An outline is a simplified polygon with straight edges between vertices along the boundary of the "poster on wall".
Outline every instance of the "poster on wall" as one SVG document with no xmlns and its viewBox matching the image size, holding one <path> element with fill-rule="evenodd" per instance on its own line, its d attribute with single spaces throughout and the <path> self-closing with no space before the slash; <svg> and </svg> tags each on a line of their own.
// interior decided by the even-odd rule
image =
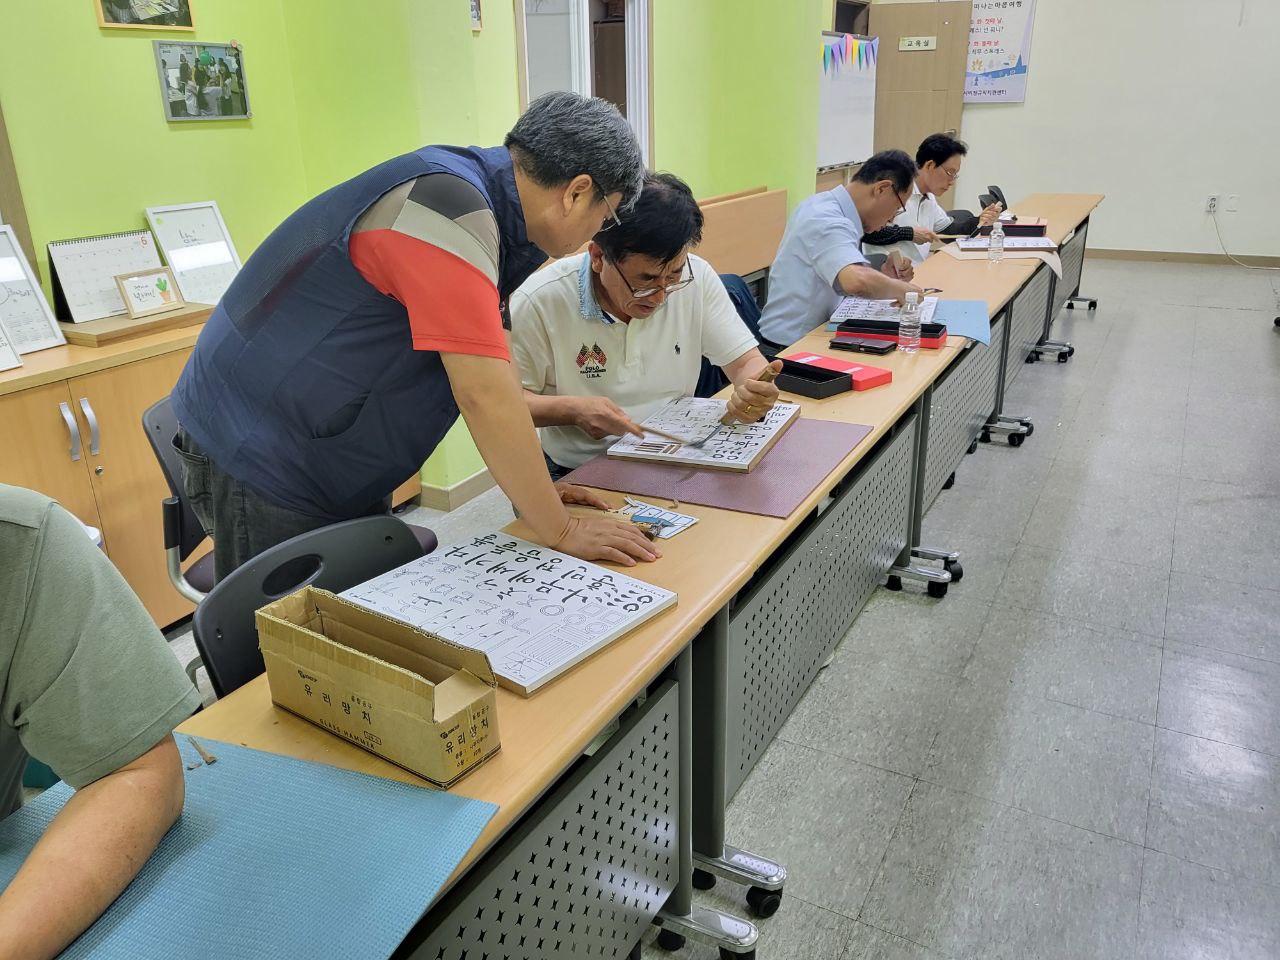
<svg viewBox="0 0 1280 960">
<path fill-rule="evenodd" d="M 1034 15 L 1035 0 L 974 0 L 973 4 L 964 103 L 1019 103 L 1025 101 Z"/>
<path fill-rule="evenodd" d="M 234 41 L 223 43 L 203 43 L 158 40 L 153 42 L 166 119 L 173 121 L 227 120 L 246 119 L 252 116 L 244 64 L 243 49 Z"/>
</svg>

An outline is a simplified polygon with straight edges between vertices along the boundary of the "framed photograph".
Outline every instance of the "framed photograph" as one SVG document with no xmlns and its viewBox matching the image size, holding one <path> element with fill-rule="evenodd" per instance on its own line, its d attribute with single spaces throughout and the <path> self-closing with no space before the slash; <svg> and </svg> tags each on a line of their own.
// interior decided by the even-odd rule
<svg viewBox="0 0 1280 960">
<path fill-rule="evenodd" d="M 139 318 L 177 310 L 185 305 L 172 271 L 167 266 L 141 272 L 119 275 L 114 278 L 130 318 Z"/>
<path fill-rule="evenodd" d="M 481 0 L 470 0 L 471 31 L 478 32 L 482 29 L 482 21 Z"/>
<path fill-rule="evenodd" d="M 191 0 L 93 0 L 96 9 L 99 27 L 107 28 L 143 29 L 194 32 L 195 27 L 191 7 Z"/>
<path fill-rule="evenodd" d="M 153 45 L 166 117 L 168 121 L 243 120 L 252 116 L 245 72 L 243 52 L 238 43 L 200 43 L 184 41 L 157 41 Z"/>
</svg>

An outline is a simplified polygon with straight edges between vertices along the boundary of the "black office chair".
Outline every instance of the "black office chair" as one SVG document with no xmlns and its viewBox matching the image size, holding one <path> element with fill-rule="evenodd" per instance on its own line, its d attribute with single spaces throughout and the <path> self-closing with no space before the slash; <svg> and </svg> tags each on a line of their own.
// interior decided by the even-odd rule
<svg viewBox="0 0 1280 960">
<path fill-rule="evenodd" d="M 258 644 L 254 611 L 308 584 L 337 593 L 425 555 L 416 536 L 407 523 L 389 515 L 377 515 L 337 523 L 300 535 L 271 548 L 231 573 L 213 588 L 194 613 L 194 638 L 216 696 L 225 696 L 263 672 L 265 668 Z"/>
<path fill-rule="evenodd" d="M 995 185 L 989 185 L 988 189 L 988 193 L 980 195 L 979 202 L 980 208 L 984 209 L 992 204 L 997 202 L 1001 203 L 1006 211 L 1010 208 L 1004 193 L 1000 187 Z"/>
<path fill-rule="evenodd" d="M 975 233 L 978 229 L 979 223 L 979 216 L 968 210 L 957 209 L 947 211 L 948 215 L 952 218 L 952 222 L 945 232 L 949 234 L 959 234 L 966 235 Z"/>
<path fill-rule="evenodd" d="M 186 498 L 183 483 L 183 464 L 175 443 L 178 425 L 170 399 L 167 395 L 143 412 L 142 422 L 171 494 L 162 501 L 163 536 L 168 576 L 180 594 L 198 605 L 214 585 L 214 564 L 212 551 L 196 561 L 184 575 L 181 565 L 206 538 L 206 533 Z"/>
<path fill-rule="evenodd" d="M 763 345 L 763 340 L 759 327 L 761 308 L 751 288 L 741 276 L 734 274 L 721 274 L 720 278 L 739 315 L 753 336 Z M 705 398 L 712 397 L 727 385 L 729 381 L 721 369 L 703 357 L 699 377 L 694 396 Z"/>
</svg>

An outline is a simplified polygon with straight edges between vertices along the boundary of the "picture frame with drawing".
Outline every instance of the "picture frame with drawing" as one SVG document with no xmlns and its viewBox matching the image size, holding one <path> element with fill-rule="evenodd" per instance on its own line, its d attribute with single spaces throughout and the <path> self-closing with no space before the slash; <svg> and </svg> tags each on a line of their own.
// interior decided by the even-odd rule
<svg viewBox="0 0 1280 960">
<path fill-rule="evenodd" d="M 191 0 L 93 0 L 99 27 L 106 29 L 134 29 L 194 32 L 195 28 Z"/>
<path fill-rule="evenodd" d="M 481 0 L 470 0 L 470 8 L 471 28 L 472 32 L 480 32 L 483 26 L 482 17 Z"/>
<path fill-rule="evenodd" d="M 178 310 L 186 305 L 172 271 L 168 266 L 144 271 L 119 275 L 114 278 L 126 307 L 129 318 L 135 319 Z"/>
</svg>

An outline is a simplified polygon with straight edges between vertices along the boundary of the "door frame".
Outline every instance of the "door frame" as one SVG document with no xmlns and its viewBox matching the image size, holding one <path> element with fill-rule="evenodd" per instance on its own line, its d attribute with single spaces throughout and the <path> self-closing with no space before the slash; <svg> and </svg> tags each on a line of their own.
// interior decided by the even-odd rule
<svg viewBox="0 0 1280 960">
<path fill-rule="evenodd" d="M 653 102 L 653 13 L 652 0 L 626 0 L 626 30 L 628 121 L 640 144 L 642 156 L 647 165 L 652 165 L 654 133 Z M 592 82 L 590 5 L 587 0 L 569 0 L 571 7 L 577 14 L 573 30 L 574 54 L 573 72 L 575 92 L 591 95 Z M 528 58 L 525 5 L 524 0 L 513 0 L 519 108 L 523 113 L 529 103 L 527 62 Z"/>
</svg>

